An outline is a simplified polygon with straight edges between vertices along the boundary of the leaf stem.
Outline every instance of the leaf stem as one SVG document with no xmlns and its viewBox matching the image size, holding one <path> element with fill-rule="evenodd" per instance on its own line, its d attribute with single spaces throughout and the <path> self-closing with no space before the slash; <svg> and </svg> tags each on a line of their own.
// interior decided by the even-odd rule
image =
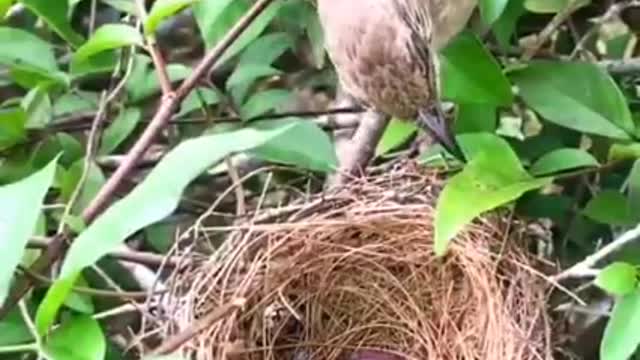
<svg viewBox="0 0 640 360">
<path fill-rule="evenodd" d="M 38 352 L 38 344 L 34 342 L 34 343 L 15 345 L 0 346 L 0 354 L 4 354 L 22 352 Z"/>
</svg>

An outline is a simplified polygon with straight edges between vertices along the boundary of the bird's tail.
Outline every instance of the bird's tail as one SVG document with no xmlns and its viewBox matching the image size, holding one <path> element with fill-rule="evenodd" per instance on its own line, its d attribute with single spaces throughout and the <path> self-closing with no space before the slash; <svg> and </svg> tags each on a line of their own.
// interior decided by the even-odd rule
<svg viewBox="0 0 640 360">
<path fill-rule="evenodd" d="M 463 152 L 457 141 L 449 123 L 441 110 L 440 112 L 438 105 L 419 111 L 418 116 L 418 123 L 422 128 L 433 136 L 437 142 L 441 144 L 445 149 L 449 153 L 463 162 L 465 162 L 465 157 Z"/>
</svg>

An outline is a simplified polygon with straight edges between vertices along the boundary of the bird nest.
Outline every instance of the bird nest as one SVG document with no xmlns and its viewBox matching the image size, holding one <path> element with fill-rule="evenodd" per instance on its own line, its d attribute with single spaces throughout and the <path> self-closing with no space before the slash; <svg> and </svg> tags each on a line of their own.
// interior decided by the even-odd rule
<svg viewBox="0 0 640 360">
<path fill-rule="evenodd" d="M 172 277 L 174 307 L 170 319 L 161 328 L 167 337 L 188 333 L 176 347 L 182 354 L 194 359 L 342 359 L 365 360 L 416 359 L 552 359 L 550 321 L 545 307 L 552 287 L 540 270 L 550 266 L 530 251 L 531 239 L 525 223 L 496 212 L 478 219 L 453 241 L 446 256 L 439 258 L 433 254 L 433 221 L 436 199 L 444 181 L 436 173 L 405 164 L 370 176 L 336 191 L 281 208 L 259 211 L 251 221 L 229 228 L 199 229 L 202 237 L 227 231 L 225 244 L 204 263 Z"/>
</svg>

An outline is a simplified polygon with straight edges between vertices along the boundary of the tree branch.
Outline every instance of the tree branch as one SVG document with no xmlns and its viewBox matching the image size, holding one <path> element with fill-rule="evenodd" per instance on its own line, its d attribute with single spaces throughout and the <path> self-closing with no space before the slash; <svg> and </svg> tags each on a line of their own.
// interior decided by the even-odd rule
<svg viewBox="0 0 640 360">
<path fill-rule="evenodd" d="M 598 271 L 593 268 L 596 264 L 618 250 L 640 237 L 640 223 L 636 227 L 624 233 L 612 242 L 603 247 L 596 252 L 588 256 L 582 261 L 574 265 L 568 269 L 551 278 L 556 282 L 571 278 L 578 278 L 591 277 L 597 274 Z"/>
</svg>

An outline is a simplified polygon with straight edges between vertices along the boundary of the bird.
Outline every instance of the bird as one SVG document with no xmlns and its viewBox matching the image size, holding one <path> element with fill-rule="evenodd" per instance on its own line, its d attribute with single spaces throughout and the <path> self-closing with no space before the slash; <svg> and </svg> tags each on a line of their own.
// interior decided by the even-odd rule
<svg viewBox="0 0 640 360">
<path fill-rule="evenodd" d="M 359 103 L 365 107 L 402 120 L 414 120 L 420 128 L 426 131 L 452 155 L 463 161 L 464 156 L 440 105 L 440 88 L 438 52 L 467 25 L 478 0 L 317 0 L 318 14 L 324 37 L 326 51 L 333 64 L 342 87 Z"/>
</svg>

